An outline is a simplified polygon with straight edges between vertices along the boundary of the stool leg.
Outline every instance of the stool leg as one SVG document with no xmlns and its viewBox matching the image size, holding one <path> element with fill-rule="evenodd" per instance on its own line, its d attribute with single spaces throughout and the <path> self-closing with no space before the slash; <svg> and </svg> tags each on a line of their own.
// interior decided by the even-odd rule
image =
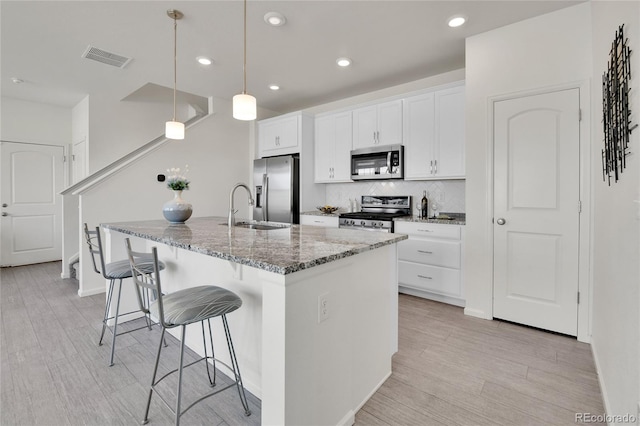
<svg viewBox="0 0 640 426">
<path fill-rule="evenodd" d="M 231 362 L 236 381 L 236 383 L 241 402 L 245 411 L 245 415 L 247 416 L 251 415 L 242 382 L 240 371 L 232 341 L 227 320 L 226 315 L 222 315 L 222 320 L 224 327 L 227 343 L 231 360 Z"/>
<path fill-rule="evenodd" d="M 109 366 L 113 366 L 114 364 L 113 360 L 114 358 L 115 346 L 117 333 L 117 329 L 119 312 L 119 308 L 121 296 L 122 284 L 122 279 L 119 279 L 118 293 L 116 306 L 116 310 L 114 318 L 114 322 L 113 331 L 112 341 Z"/>
<path fill-rule="evenodd" d="M 203 339 L 203 343 L 205 359 L 205 363 L 208 377 L 211 387 L 215 386 L 216 382 L 216 362 L 214 348 L 212 333 L 211 328 L 210 319 L 207 319 L 208 324 L 210 344 L 211 350 L 211 356 L 213 368 L 213 380 L 210 373 L 210 369 L 208 361 L 207 346 L 206 338 L 205 334 L 204 321 L 201 322 Z"/>
<path fill-rule="evenodd" d="M 163 326 L 157 352 L 156 358 L 154 366 L 153 371 L 150 388 L 149 389 L 149 393 L 144 418 L 141 424 L 148 424 L 148 416 L 154 387 L 156 383 L 155 381 L 157 374 L 161 352 L 165 335 L 165 329 Z"/>
<path fill-rule="evenodd" d="M 108 316 L 111 304 L 112 297 L 115 279 L 111 279 L 110 282 L 105 309 L 103 320 L 102 330 L 99 341 L 98 346 L 102 346 L 102 342 L 106 328 L 108 319 Z"/>
<path fill-rule="evenodd" d="M 186 325 L 182 325 L 181 336 L 181 347 L 180 352 L 178 374 L 179 374 L 178 381 L 177 395 L 176 408 L 176 413 L 175 426 L 179 426 L 181 413 L 181 389 L 183 374 L 183 360 L 185 343 L 186 331 Z"/>
</svg>

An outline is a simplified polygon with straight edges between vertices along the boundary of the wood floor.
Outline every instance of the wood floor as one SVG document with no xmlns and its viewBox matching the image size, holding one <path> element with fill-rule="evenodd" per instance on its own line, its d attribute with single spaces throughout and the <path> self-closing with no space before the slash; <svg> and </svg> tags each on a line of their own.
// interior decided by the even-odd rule
<svg viewBox="0 0 640 426">
<path fill-rule="evenodd" d="M 356 425 L 520 425 L 575 424 L 575 413 L 605 413 L 589 345 L 579 343 L 574 339 L 497 321 L 487 321 L 464 316 L 460 308 L 408 296 L 400 295 L 400 349 L 393 359 L 393 374 L 356 416 Z M 77 281 L 60 279 L 60 262 L 4 269 L 0 270 L 0 291 L 2 331 L 0 335 L 0 378 L 1 390 L 0 425 L 135 425 L 142 419 L 150 371 L 160 332 L 142 330 L 117 338 L 116 366 L 108 367 L 109 342 L 100 347 L 96 346 L 104 303 L 104 295 L 81 298 L 77 296 Z M 260 400 L 248 394 L 252 415 L 245 418 L 236 392 L 228 390 L 195 406 L 181 419 L 184 425 L 243 425 L 260 424 Z M 184 396 L 187 400 L 208 388 L 200 368 L 193 367 L 186 372 Z M 151 408 L 150 425 L 172 424 L 171 413 L 155 398 Z M 173 369 L 177 359 L 177 341 L 171 337 L 161 370 Z M 175 394 L 173 382 L 162 388 L 171 399 Z"/>
</svg>

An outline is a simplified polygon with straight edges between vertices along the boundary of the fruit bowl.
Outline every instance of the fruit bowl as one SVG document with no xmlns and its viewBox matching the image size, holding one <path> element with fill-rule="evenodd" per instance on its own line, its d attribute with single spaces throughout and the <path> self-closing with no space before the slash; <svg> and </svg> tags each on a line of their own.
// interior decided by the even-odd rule
<svg viewBox="0 0 640 426">
<path fill-rule="evenodd" d="M 327 206 L 321 206 L 317 207 L 317 209 L 326 214 L 331 214 L 338 210 L 338 207 L 331 206 L 325 205 Z"/>
</svg>

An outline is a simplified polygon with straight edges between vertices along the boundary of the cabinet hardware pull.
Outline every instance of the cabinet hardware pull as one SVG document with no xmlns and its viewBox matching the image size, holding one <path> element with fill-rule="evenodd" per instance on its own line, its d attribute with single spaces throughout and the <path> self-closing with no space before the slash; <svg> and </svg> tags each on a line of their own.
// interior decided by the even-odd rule
<svg viewBox="0 0 640 426">
<path fill-rule="evenodd" d="M 418 229 L 419 232 L 430 232 L 428 233 L 434 232 L 434 231 L 427 229 Z"/>
<path fill-rule="evenodd" d="M 431 160 L 430 163 L 430 174 L 433 174 L 433 160 Z"/>
<path fill-rule="evenodd" d="M 437 160 L 434 160 L 434 174 L 437 174 Z"/>
<path fill-rule="evenodd" d="M 416 250 L 420 253 L 427 254 L 432 254 L 434 253 L 430 251 L 420 250 Z"/>
<path fill-rule="evenodd" d="M 427 279 L 431 280 L 432 278 L 432 277 L 420 275 L 416 275 L 420 278 Z"/>
</svg>

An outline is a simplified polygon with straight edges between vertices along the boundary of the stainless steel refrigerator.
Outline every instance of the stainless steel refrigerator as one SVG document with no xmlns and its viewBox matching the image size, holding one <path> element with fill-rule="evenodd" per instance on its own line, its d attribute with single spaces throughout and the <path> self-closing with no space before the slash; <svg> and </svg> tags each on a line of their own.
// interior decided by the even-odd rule
<svg viewBox="0 0 640 426">
<path fill-rule="evenodd" d="M 253 212 L 253 219 L 267 221 L 299 224 L 299 158 L 295 156 L 280 156 L 254 160 L 254 190 L 255 202 Z"/>
</svg>

